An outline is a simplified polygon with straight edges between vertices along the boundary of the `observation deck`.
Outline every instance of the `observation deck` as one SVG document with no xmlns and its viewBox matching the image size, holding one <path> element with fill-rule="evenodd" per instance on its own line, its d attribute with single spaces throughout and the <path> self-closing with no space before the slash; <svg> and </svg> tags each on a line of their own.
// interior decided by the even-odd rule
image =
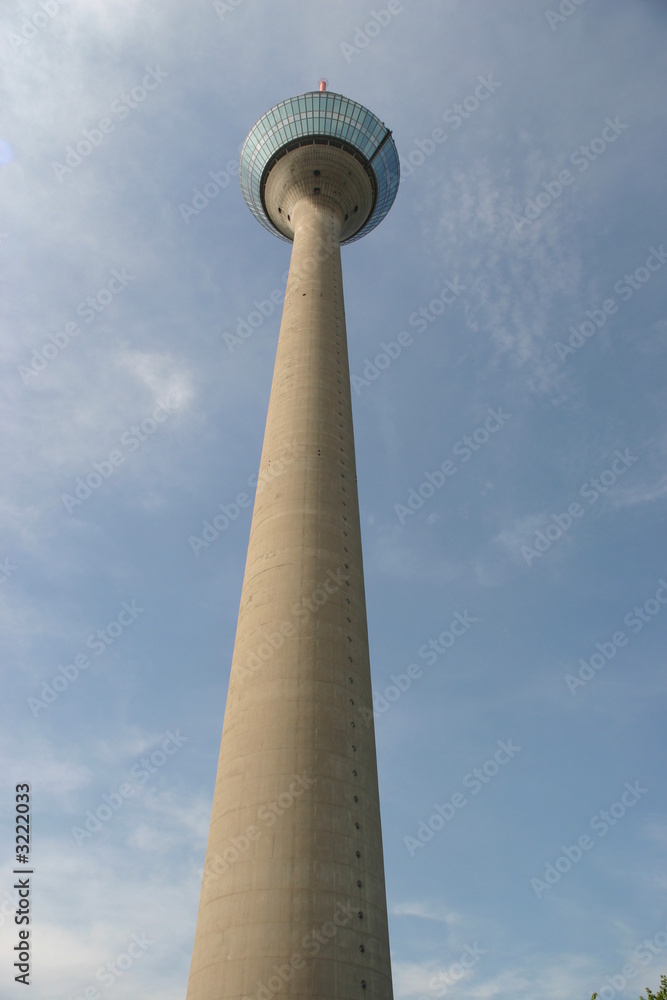
<svg viewBox="0 0 667 1000">
<path fill-rule="evenodd" d="M 292 241 L 291 210 L 298 199 L 306 195 L 335 203 L 341 214 L 341 245 L 359 239 L 378 225 L 389 211 L 396 197 L 400 176 L 399 158 L 391 132 L 380 119 L 362 105 L 337 93 L 319 89 L 282 101 L 264 114 L 251 129 L 241 151 L 239 173 L 243 196 L 251 212 L 264 227 L 284 240 Z"/>
</svg>

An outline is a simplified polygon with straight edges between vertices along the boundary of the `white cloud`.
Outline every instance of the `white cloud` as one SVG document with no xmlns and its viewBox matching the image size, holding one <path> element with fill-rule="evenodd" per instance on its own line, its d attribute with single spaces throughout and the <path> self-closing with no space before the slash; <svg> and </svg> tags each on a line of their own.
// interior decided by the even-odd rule
<svg viewBox="0 0 667 1000">
<path fill-rule="evenodd" d="M 435 904 L 431 902 L 416 901 L 394 904 L 391 908 L 391 913 L 396 916 L 406 916 L 442 922 L 449 926 L 455 926 L 461 922 L 461 915 L 445 908 L 440 904 Z"/>
</svg>

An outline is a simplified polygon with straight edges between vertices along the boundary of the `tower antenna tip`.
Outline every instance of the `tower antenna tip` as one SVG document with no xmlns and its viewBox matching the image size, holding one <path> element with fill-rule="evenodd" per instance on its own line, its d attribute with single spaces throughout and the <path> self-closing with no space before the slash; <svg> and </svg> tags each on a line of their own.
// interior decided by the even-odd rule
<svg viewBox="0 0 667 1000">
<path fill-rule="evenodd" d="M 321 78 L 319 81 L 319 91 L 324 92 L 322 91 L 326 91 L 328 82 L 325 78 Z"/>
</svg>

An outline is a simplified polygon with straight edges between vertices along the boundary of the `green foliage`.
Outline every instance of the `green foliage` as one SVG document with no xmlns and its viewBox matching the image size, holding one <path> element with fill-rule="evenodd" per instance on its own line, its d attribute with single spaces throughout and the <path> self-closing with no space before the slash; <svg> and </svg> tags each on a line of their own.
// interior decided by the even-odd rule
<svg viewBox="0 0 667 1000">
<path fill-rule="evenodd" d="M 638 1000 L 667 1000 L 667 975 L 662 974 L 660 982 L 660 990 L 655 994 L 650 988 L 646 987 L 646 997 L 641 996 Z M 591 1000 L 597 1000 L 598 994 L 594 993 L 591 998 Z"/>
<path fill-rule="evenodd" d="M 646 1000 L 667 1000 L 667 975 L 661 975 L 660 989 L 657 993 L 653 993 L 647 986 L 647 995 Z"/>
</svg>

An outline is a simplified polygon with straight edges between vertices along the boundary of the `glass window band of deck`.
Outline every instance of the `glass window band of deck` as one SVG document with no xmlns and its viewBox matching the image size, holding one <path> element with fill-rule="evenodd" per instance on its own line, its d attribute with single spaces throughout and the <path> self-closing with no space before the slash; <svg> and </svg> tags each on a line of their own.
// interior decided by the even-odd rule
<svg viewBox="0 0 667 1000">
<path fill-rule="evenodd" d="M 400 177 L 398 153 L 390 131 L 375 115 L 358 103 L 336 93 L 314 91 L 281 102 L 264 114 L 249 133 L 241 152 L 239 174 L 242 191 L 249 208 L 259 222 L 281 239 L 287 239 L 275 229 L 265 210 L 263 192 L 269 170 L 280 157 L 294 147 L 311 143 L 329 143 L 347 150 L 364 165 L 374 181 L 374 202 L 372 211 L 363 227 L 344 242 L 348 243 L 360 238 L 379 224 L 388 212 L 396 196 Z"/>
</svg>

